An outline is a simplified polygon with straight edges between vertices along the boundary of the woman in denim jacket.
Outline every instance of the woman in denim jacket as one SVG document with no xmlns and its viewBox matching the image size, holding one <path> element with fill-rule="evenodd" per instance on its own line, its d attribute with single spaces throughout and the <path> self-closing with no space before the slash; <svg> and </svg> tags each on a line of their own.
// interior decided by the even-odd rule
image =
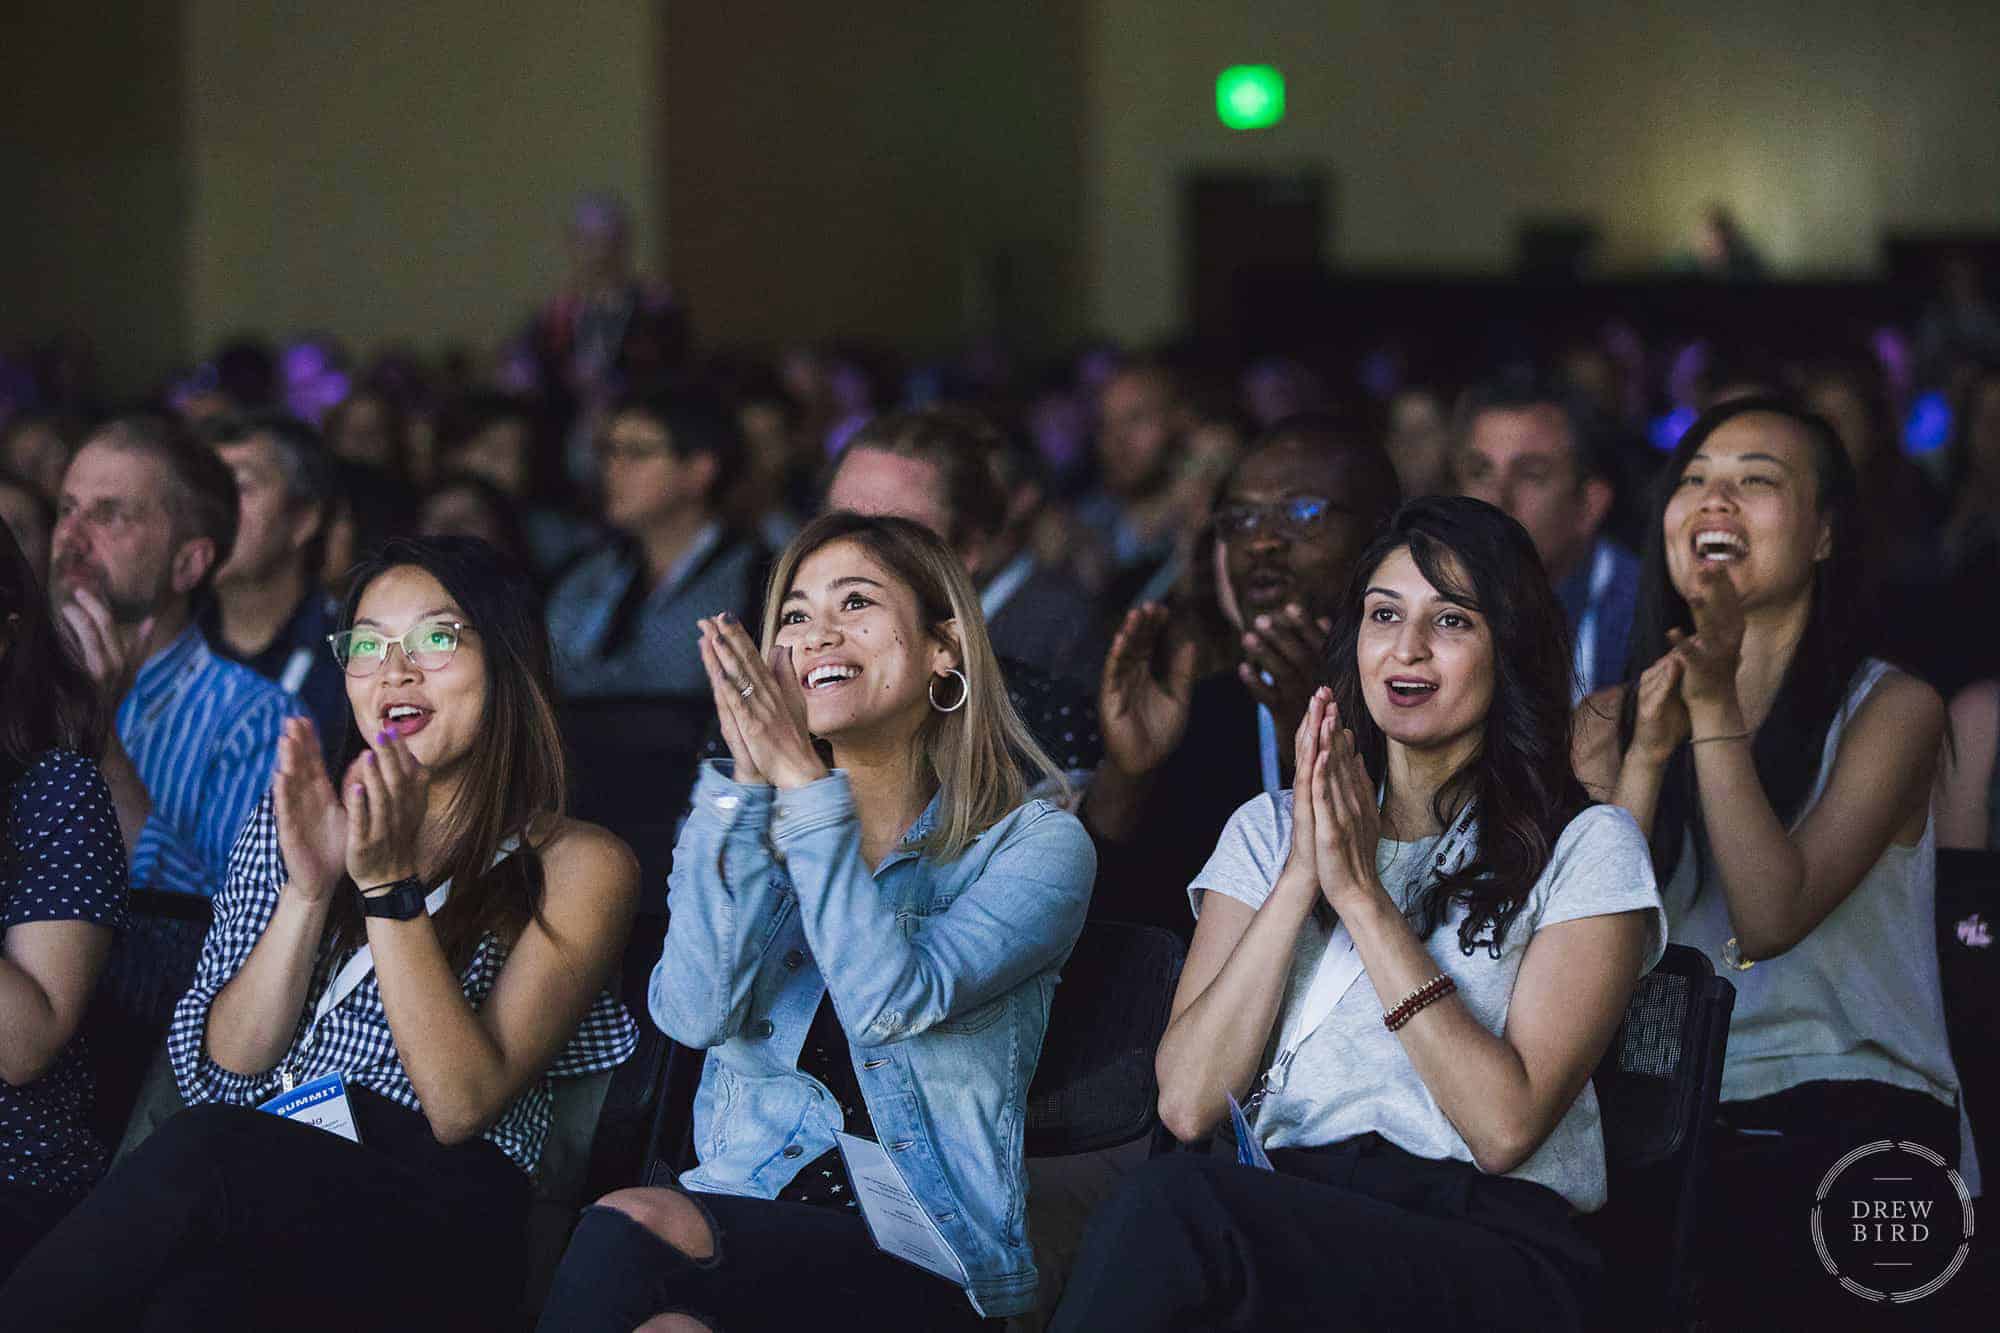
<svg viewBox="0 0 2000 1333">
<path fill-rule="evenodd" d="M 947 546 L 916 523 L 837 512 L 812 522 L 780 557 L 768 590 L 762 652 L 729 616 L 702 622 L 702 652 L 733 764 L 704 766 L 670 874 L 671 926 L 649 990 L 652 1016 L 676 1040 L 709 1051 L 694 1111 L 698 1165 L 674 1188 L 621 1189 L 584 1214 L 557 1278 L 542 1329 L 610 1330 L 796 1327 L 844 1309 L 899 1327 L 948 1328 L 1030 1309 L 1037 1277 L 1025 1229 L 1023 1114 L 1058 974 L 1083 924 L 1096 862 L 1086 831 L 1070 813 L 1025 795 L 1024 767 L 1055 773 L 1008 703 L 971 584 Z M 963 1269 L 963 1287 L 878 1250 L 859 1211 L 835 1130 L 878 1142 Z"/>
</svg>

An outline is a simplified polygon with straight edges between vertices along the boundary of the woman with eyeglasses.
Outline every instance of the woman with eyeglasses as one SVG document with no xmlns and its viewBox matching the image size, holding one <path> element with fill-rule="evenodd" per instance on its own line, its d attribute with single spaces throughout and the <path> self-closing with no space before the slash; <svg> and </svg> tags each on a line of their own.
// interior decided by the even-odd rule
<svg viewBox="0 0 2000 1333">
<path fill-rule="evenodd" d="M 708 1051 L 694 1110 L 695 1165 L 674 1187 L 618 1190 L 582 1216 L 539 1326 L 554 1333 L 850 1326 L 947 1330 L 1030 1309 L 1038 1275 L 1027 1233 L 1022 1125 L 1058 975 L 1083 924 L 1094 864 L 1088 839 L 1068 812 L 1026 795 L 1023 764 L 1054 773 L 1008 700 L 964 563 L 931 531 L 908 520 L 835 511 L 808 524 L 780 557 L 769 584 L 761 645 L 729 616 L 703 621 L 701 650 L 732 762 L 703 766 L 669 880 L 670 929 L 649 989 L 653 1019 L 678 1042 Z M 928 1221 L 940 1246 L 927 1270 L 876 1246 L 892 1216 L 856 1212 L 855 1189 L 869 1178 L 899 1180 L 904 1223 Z"/>
<path fill-rule="evenodd" d="M 636 1026 L 603 987 L 618 961 L 637 896 L 637 865 L 616 837 L 563 816 L 564 774 L 549 677 L 549 651 L 526 577 L 477 540 L 397 540 L 357 570 L 331 648 L 344 667 L 355 729 L 338 787 L 327 777 L 309 723 L 295 719 L 282 738 L 271 792 L 239 837 L 194 982 L 177 1007 L 167 1045 L 187 1109 L 160 1128 L 28 1256 L 0 1296 L 9 1326 L 35 1329 L 498 1328 L 519 1314 L 531 1180 L 550 1126 L 550 1080 L 611 1068 L 634 1049 Z"/>
</svg>

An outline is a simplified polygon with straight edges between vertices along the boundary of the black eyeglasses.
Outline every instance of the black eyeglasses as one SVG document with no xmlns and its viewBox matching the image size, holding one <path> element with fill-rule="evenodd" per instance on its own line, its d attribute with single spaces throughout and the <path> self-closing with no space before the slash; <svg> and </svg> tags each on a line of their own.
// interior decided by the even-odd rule
<svg viewBox="0 0 2000 1333">
<path fill-rule="evenodd" d="M 360 678 L 374 675 L 386 661 L 391 645 L 400 645 L 407 660 L 420 669 L 428 671 L 440 670 L 449 663 L 468 627 L 459 621 L 426 620 L 414 625 L 403 636 L 395 637 L 372 627 L 354 628 L 326 636 L 334 655 L 348 676 Z"/>
<path fill-rule="evenodd" d="M 1289 538 L 1300 539 L 1311 536 L 1336 509 L 1331 500 L 1320 496 L 1293 496 L 1278 501 L 1261 503 L 1243 502 L 1226 503 L 1216 509 L 1213 521 L 1217 534 L 1225 538 L 1250 537 L 1260 531 L 1270 531 Z"/>
</svg>

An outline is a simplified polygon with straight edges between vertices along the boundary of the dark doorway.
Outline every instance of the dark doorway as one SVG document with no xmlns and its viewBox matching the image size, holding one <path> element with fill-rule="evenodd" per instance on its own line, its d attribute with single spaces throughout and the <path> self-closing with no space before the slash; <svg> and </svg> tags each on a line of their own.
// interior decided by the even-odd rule
<svg viewBox="0 0 2000 1333">
<path fill-rule="evenodd" d="M 1290 274 L 1307 280 L 1321 271 L 1330 186 L 1323 172 L 1250 171 L 1197 171 L 1183 182 L 1185 255 L 1184 286 L 1190 331 L 1198 340 L 1244 345 L 1256 342 L 1255 331 L 1247 326 L 1245 292 L 1253 280 L 1261 283 Z"/>
</svg>

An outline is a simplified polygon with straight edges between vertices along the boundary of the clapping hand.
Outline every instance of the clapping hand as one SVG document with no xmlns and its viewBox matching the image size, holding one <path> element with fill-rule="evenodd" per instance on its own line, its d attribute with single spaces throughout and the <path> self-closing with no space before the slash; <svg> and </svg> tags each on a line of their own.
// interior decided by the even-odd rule
<svg viewBox="0 0 2000 1333">
<path fill-rule="evenodd" d="M 760 656 L 740 622 L 728 613 L 699 621 L 702 659 L 710 681 L 725 742 L 735 761 L 735 780 L 745 783 L 769 782 L 781 787 L 801 786 L 826 776 L 827 770 L 814 747 L 807 727 L 804 694 L 788 647 L 774 644 L 768 661 Z"/>
<path fill-rule="evenodd" d="M 1696 585 L 1686 598 L 1695 622 L 1692 636 L 1676 628 L 1667 632 L 1675 654 L 1683 660 L 1680 693 L 1691 712 L 1736 703 L 1736 674 L 1740 661 L 1744 628 L 1743 603 L 1725 568 L 1702 568 L 1695 572 Z"/>
<path fill-rule="evenodd" d="M 347 817 L 329 780 L 312 723 L 302 717 L 286 720 L 279 741 L 271 792 L 288 887 L 313 903 L 329 897 L 346 864 Z"/>
<path fill-rule="evenodd" d="M 1170 652 L 1165 679 L 1156 677 L 1151 666 L 1169 619 L 1162 605 L 1150 604 L 1130 611 L 1113 640 L 1104 669 L 1099 698 L 1100 720 L 1108 758 L 1124 773 L 1135 777 L 1153 772 L 1179 746 L 1187 728 L 1198 646 L 1191 638 L 1175 643 Z"/>
<path fill-rule="evenodd" d="M 1291 791 L 1292 805 L 1291 843 L 1280 879 L 1310 882 L 1317 897 L 1319 884 L 1314 803 L 1310 779 L 1319 758 L 1321 728 L 1328 711 L 1333 708 L 1331 689 L 1321 686 L 1309 698 L 1305 715 L 1295 731 L 1295 781 Z"/>
<path fill-rule="evenodd" d="M 1320 722 L 1318 749 L 1308 784 L 1313 804 L 1313 837 L 1320 890 L 1335 913 L 1344 915 L 1372 895 L 1383 893 L 1376 870 L 1376 854 L 1380 833 L 1380 812 L 1374 788 L 1351 731 L 1341 727 L 1337 708 L 1329 701 Z"/>
<path fill-rule="evenodd" d="M 1297 728 L 1320 673 L 1332 624 L 1327 618 L 1309 619 L 1302 607 L 1290 603 L 1279 613 L 1258 615 L 1240 638 L 1245 660 L 1238 667 L 1239 678 L 1255 699 L 1269 709 L 1281 732 Z"/>
<path fill-rule="evenodd" d="M 1691 726 L 1687 705 L 1681 694 L 1682 681 L 1686 668 L 1686 658 L 1676 649 L 1663 655 L 1642 673 L 1635 687 L 1637 692 L 1632 750 L 1639 757 L 1653 764 L 1663 764 L 1690 734 Z"/>
<path fill-rule="evenodd" d="M 345 778 L 345 861 L 350 878 L 364 891 L 418 874 L 419 838 L 427 811 L 429 772 L 415 758 L 404 739 L 392 728 L 377 733 L 372 746 L 351 765 Z"/>
</svg>

